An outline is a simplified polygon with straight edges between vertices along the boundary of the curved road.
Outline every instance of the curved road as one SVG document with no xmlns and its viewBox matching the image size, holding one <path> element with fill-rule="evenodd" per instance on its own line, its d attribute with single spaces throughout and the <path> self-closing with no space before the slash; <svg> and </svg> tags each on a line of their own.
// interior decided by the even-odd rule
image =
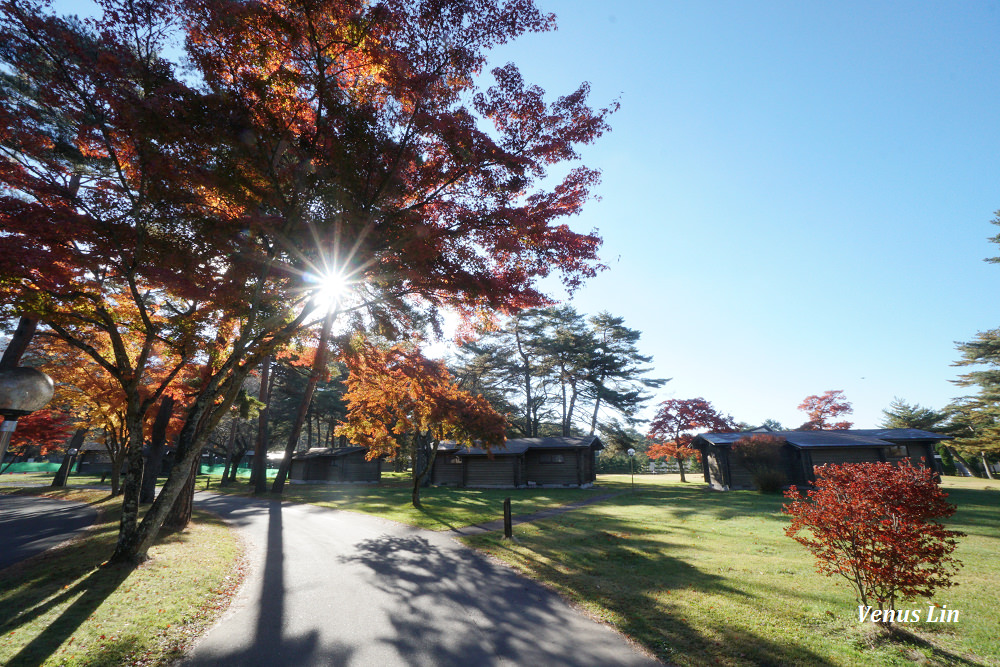
<svg viewBox="0 0 1000 667">
<path fill-rule="evenodd" d="M 56 499 L 0 494 L 0 563 L 0 570 L 58 545 L 91 525 L 97 517 L 97 512 L 94 508 L 82 503 Z"/>
<path fill-rule="evenodd" d="M 196 496 L 197 507 L 216 513 L 236 527 L 248 543 L 252 570 L 232 605 L 220 622 L 201 638 L 182 664 L 191 667 L 224 666 L 374 666 L 417 665 L 436 666 L 523 665 L 568 666 L 595 665 L 660 665 L 634 649 L 620 635 L 567 606 L 556 594 L 460 545 L 448 535 L 406 526 L 374 517 L 306 505 L 294 505 L 200 492 Z"/>
</svg>

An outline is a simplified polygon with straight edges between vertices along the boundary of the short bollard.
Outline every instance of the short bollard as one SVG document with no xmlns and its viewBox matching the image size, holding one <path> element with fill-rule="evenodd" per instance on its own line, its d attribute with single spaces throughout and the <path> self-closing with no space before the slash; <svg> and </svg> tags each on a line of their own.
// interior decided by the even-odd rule
<svg viewBox="0 0 1000 667">
<path fill-rule="evenodd" d="M 503 504 L 504 514 L 504 537 L 509 539 L 512 538 L 512 529 L 511 506 L 511 501 L 510 497 L 506 497 Z"/>
</svg>

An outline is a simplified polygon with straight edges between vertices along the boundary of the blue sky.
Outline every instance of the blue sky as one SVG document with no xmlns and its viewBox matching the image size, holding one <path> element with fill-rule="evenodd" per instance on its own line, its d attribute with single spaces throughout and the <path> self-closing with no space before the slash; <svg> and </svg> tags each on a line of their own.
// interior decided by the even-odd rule
<svg viewBox="0 0 1000 667">
<path fill-rule="evenodd" d="M 590 81 L 595 106 L 620 98 L 622 108 L 611 120 L 613 131 L 585 153 L 585 164 L 602 169 L 601 201 L 590 203 L 574 228 L 599 228 L 604 238 L 603 256 L 610 268 L 577 293 L 572 301 L 581 312 L 612 311 L 643 332 L 642 350 L 655 357 L 656 375 L 674 378 L 660 391 L 659 398 L 702 396 L 740 420 L 755 423 L 771 417 L 793 427 L 805 420 L 796 407 L 805 396 L 840 388 L 854 404 L 856 427 L 874 427 L 894 396 L 939 409 L 957 394 L 954 343 L 1000 325 L 1000 267 L 981 261 L 1000 250 L 985 239 L 999 230 L 988 223 L 1000 205 L 1000 7 L 997 3 L 809 2 L 594 2 L 540 0 L 539 6 L 558 15 L 557 32 L 528 36 L 496 52 L 495 62 L 516 61 L 528 79 L 555 95 L 572 91 L 581 80 Z"/>
<path fill-rule="evenodd" d="M 1000 4 L 983 2 L 597 2 L 577 0 L 538 0 L 540 8 L 558 15 L 558 31 L 525 37 L 495 52 L 494 63 L 517 62 L 527 79 L 555 95 L 571 92 L 583 80 L 591 82 L 594 105 L 622 102 L 611 133 L 585 151 L 585 163 L 604 171 L 599 196 L 572 225 L 581 230 L 599 229 L 605 240 L 602 255 L 610 268 L 577 292 L 572 302 L 583 313 L 609 310 L 643 332 L 642 351 L 654 356 L 655 376 L 673 378 L 658 394 L 659 399 L 704 397 L 739 420 L 756 423 L 771 417 L 793 428 L 805 419 L 795 408 L 805 396 L 839 388 L 854 403 L 856 427 L 874 427 L 894 396 L 939 409 L 957 394 L 954 344 L 1000 324 L 1000 267 L 981 261 L 1000 250 L 985 239 L 1000 230 L 988 224 L 1000 202 Z M 90 3 L 63 0 L 58 9 L 81 13 Z"/>
</svg>

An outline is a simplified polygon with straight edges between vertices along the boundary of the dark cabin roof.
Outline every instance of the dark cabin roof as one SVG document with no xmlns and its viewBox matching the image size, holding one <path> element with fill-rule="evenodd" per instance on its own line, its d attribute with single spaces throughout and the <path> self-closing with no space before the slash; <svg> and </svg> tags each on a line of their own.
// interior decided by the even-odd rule
<svg viewBox="0 0 1000 667">
<path fill-rule="evenodd" d="M 953 436 L 944 435 L 912 428 L 903 428 L 901 429 L 853 429 L 849 432 L 895 442 L 920 441 L 939 441 L 949 439 L 953 439 Z"/>
<path fill-rule="evenodd" d="M 522 454 L 529 450 L 546 449 L 603 449 L 604 447 L 598 436 L 563 437 L 561 436 L 555 437 L 508 439 L 503 447 L 493 448 L 492 455 L 517 455 Z M 463 447 L 454 442 L 444 441 L 438 444 L 438 452 L 463 456 L 488 455 L 487 449 L 476 447 Z"/>
<path fill-rule="evenodd" d="M 937 442 L 951 437 L 915 429 L 846 429 L 842 430 L 796 431 L 778 431 L 768 434 L 781 438 L 791 445 L 800 448 L 849 447 L 861 448 L 884 447 L 907 442 Z M 701 434 L 695 438 L 696 443 L 699 439 L 719 446 L 728 446 L 741 439 L 755 434 L 747 432 L 735 433 L 709 433 Z"/>
<path fill-rule="evenodd" d="M 305 452 L 298 453 L 293 456 L 293 460 L 301 460 L 322 457 L 339 457 L 358 452 L 367 452 L 366 448 L 357 446 L 352 447 L 334 448 L 311 448 Z"/>
</svg>

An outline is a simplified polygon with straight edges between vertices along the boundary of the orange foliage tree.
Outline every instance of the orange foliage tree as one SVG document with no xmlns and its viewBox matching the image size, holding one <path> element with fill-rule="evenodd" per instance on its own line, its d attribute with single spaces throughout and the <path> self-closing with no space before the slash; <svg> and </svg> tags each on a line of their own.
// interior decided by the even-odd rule
<svg viewBox="0 0 1000 667">
<path fill-rule="evenodd" d="M 116 496 L 122 493 L 121 472 L 134 445 L 141 457 L 143 442 L 148 441 L 152 426 L 150 416 L 165 396 L 182 397 L 183 385 L 196 369 L 190 365 L 176 368 L 168 346 L 156 344 L 151 347 L 152 352 L 136 389 L 143 402 L 149 402 L 151 410 L 143 410 L 142 418 L 133 426 L 128 417 L 128 398 L 120 382 L 88 354 L 49 333 L 36 336 L 35 351 L 44 361 L 41 367 L 57 384 L 57 399 L 69 407 L 74 415 L 93 433 L 93 437 L 103 445 L 111 462 L 111 493 Z M 125 333 L 120 344 L 130 357 L 140 354 L 140 338 Z M 112 354 L 104 340 L 86 338 L 95 351 L 108 356 Z M 182 423 L 175 415 L 168 428 L 167 438 L 175 437 Z M 130 428 L 138 429 L 135 434 L 130 434 Z"/>
<path fill-rule="evenodd" d="M 647 458 L 656 459 L 668 460 L 672 458 L 676 460 L 680 467 L 682 481 L 686 481 L 683 461 L 694 457 L 700 464 L 701 458 L 700 451 L 690 446 L 693 440 L 693 436 L 689 434 L 681 434 L 677 441 L 673 441 L 661 443 L 655 442 L 649 445 L 646 451 Z"/>
<path fill-rule="evenodd" d="M 397 345 L 384 349 L 359 337 L 343 353 L 343 359 L 349 370 L 345 398 L 348 408 L 346 418 L 336 431 L 357 444 L 368 448 L 368 457 L 397 454 L 406 445 L 413 462 L 413 505 L 420 508 L 420 487 L 432 469 L 437 453 L 436 442 L 445 437 L 490 449 L 503 446 L 508 421 L 482 397 L 460 390 L 442 362 L 426 359 L 418 350 Z"/>
<path fill-rule="evenodd" d="M 843 414 L 849 414 L 853 412 L 852 404 L 847 401 L 842 390 L 831 390 L 819 395 L 812 395 L 805 398 L 797 409 L 806 412 L 809 418 L 798 430 L 849 429 L 854 423 L 847 421 L 831 422 L 831 420 Z"/>
<path fill-rule="evenodd" d="M 564 221 L 581 210 L 600 174 L 579 164 L 579 148 L 604 134 L 611 109 L 593 110 L 586 85 L 551 101 L 509 64 L 482 75 L 491 49 L 527 33 L 554 29 L 554 18 L 539 11 L 530 0 L 430 2 L 179 0 L 102 0 L 103 16 L 71 22 L 53 15 L 51 1 L 0 2 L 0 103 L 0 228 L 16 253 L 0 254 L 0 316 L 26 313 L 89 354 L 123 387 L 130 449 L 115 562 L 142 560 L 187 481 L 202 444 L 235 400 L 247 374 L 317 316 L 305 275 L 333 268 L 349 272 L 364 311 L 388 317 L 409 307 L 432 313 L 443 304 L 470 313 L 545 304 L 537 282 L 556 271 L 570 287 L 597 272 L 598 234 L 574 232 Z M 138 525 L 141 424 L 160 396 L 139 391 L 156 343 L 170 344 L 180 367 L 194 363 L 201 371 L 187 398 L 175 471 Z M 121 345 L 123 332 L 133 332 L 141 344 L 135 358 Z M 88 342 L 98 331 L 114 354 L 104 355 Z"/>
<path fill-rule="evenodd" d="M 667 458 L 672 457 L 678 462 L 682 482 L 686 482 L 684 460 L 697 454 L 690 446 L 692 435 L 688 432 L 700 429 L 707 429 L 718 432 L 733 430 L 732 419 L 719 413 L 709 402 L 702 398 L 692 399 L 671 399 L 661 403 L 656 414 L 651 422 L 647 437 L 655 443 L 646 451 L 649 458 Z"/>
</svg>

